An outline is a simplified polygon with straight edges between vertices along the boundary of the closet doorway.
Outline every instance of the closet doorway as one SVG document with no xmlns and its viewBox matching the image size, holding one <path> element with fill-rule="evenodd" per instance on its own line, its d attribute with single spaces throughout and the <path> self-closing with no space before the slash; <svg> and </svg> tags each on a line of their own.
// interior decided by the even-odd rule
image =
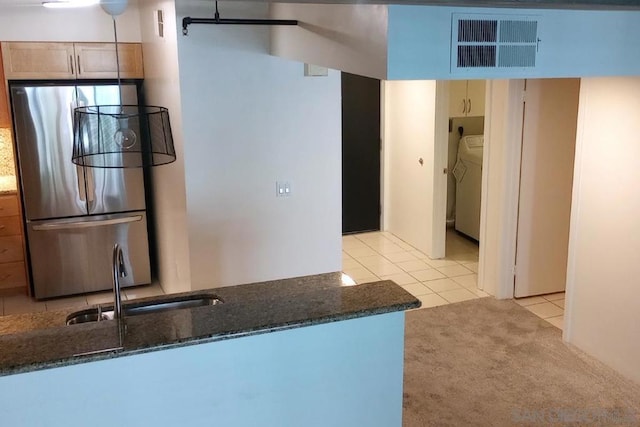
<svg viewBox="0 0 640 427">
<path fill-rule="evenodd" d="M 342 233 L 347 234 L 380 230 L 381 204 L 381 169 L 380 108 L 380 80 L 342 72 Z"/>
</svg>

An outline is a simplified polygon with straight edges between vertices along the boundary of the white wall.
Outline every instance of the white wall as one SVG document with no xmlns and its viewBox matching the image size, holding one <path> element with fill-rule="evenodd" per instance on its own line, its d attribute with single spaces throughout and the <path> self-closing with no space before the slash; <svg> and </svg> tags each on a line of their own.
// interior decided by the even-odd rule
<svg viewBox="0 0 640 427">
<path fill-rule="evenodd" d="M 20 374 L 0 377 L 0 410 L 3 426 L 144 426 L 307 427 L 345 426 L 389 427 L 402 425 L 402 402 L 404 327 L 404 312 L 392 313 L 202 344 Z M 185 318 L 186 328 L 191 328 L 189 319 Z"/>
<path fill-rule="evenodd" d="M 178 34 L 176 25 L 174 0 L 148 0 L 140 4 L 140 29 L 142 38 L 145 75 L 144 91 L 147 104 L 168 107 L 177 158 L 175 162 L 171 164 L 153 168 L 154 224 L 156 235 L 158 266 L 158 279 L 165 292 L 172 293 L 191 290 L 187 225 L 183 126 L 179 76 L 177 41 Z M 157 34 L 155 12 L 162 9 L 164 16 L 164 38 L 159 38 Z"/>
<path fill-rule="evenodd" d="M 275 3 L 271 5 L 271 17 L 279 19 L 294 19 L 299 21 L 299 26 L 276 26 L 271 29 L 271 52 L 275 55 L 304 62 L 321 65 L 360 75 L 381 79 L 386 78 L 387 68 L 386 44 L 387 22 L 387 7 L 383 5 L 361 5 L 295 4 Z"/>
<path fill-rule="evenodd" d="M 564 339 L 600 359 L 630 378 L 640 382 L 640 283 L 640 264 L 637 257 L 640 252 L 640 230 L 638 226 L 638 214 L 640 210 L 640 169 L 638 165 L 640 150 L 637 133 L 640 110 L 640 78 L 597 78 L 581 80 L 569 248 Z"/>
<path fill-rule="evenodd" d="M 254 26 L 191 25 L 188 37 L 178 36 L 178 45 L 183 116 L 188 225 L 192 288 L 205 288 L 341 270 L 341 120 L 340 73 L 331 70 L 328 77 L 303 77 L 303 64 L 268 55 L 269 28 Z M 220 13 L 226 17 L 256 18 L 268 16 L 267 4 L 225 2 L 220 4 Z M 212 15 L 212 4 L 192 1 L 180 1 L 176 5 L 179 22 L 183 16 L 201 17 Z M 293 189 L 290 197 L 276 197 L 276 181 L 288 181 Z"/>
<path fill-rule="evenodd" d="M 610 11 L 508 8 L 479 8 L 419 5 L 286 5 L 274 5 L 274 17 L 301 20 L 300 27 L 274 28 L 273 49 L 274 54 L 382 79 L 397 80 L 438 79 L 511 78 L 569 77 L 640 74 L 640 57 L 637 53 L 635 42 L 640 36 L 640 11 Z M 473 68 L 461 71 L 452 70 L 450 49 L 452 16 L 456 13 L 489 16 L 493 18 L 530 16 L 538 20 L 538 44 L 535 68 L 510 67 L 492 70 Z"/>
<path fill-rule="evenodd" d="M 12 5 L 0 4 L 0 41 L 74 41 L 97 42 L 114 42 L 113 19 L 98 6 L 94 6 L 78 9 L 47 9 L 39 5 L 40 2 L 33 2 Z M 125 12 L 117 17 L 118 42 L 139 42 L 141 39 L 137 1 L 131 1 Z"/>
<path fill-rule="evenodd" d="M 446 134 L 440 138 L 442 142 L 441 153 L 436 151 L 436 81 L 385 81 L 383 85 L 384 99 L 383 119 L 384 123 L 384 229 L 391 232 L 432 257 L 440 257 L 444 255 L 436 252 L 433 243 L 434 234 L 439 231 L 434 230 L 434 222 L 441 225 L 442 247 L 444 251 L 444 240 L 446 208 L 446 183 L 435 179 L 446 180 L 446 175 L 440 174 L 435 178 L 436 170 L 443 170 L 437 164 L 444 161 L 442 167 L 446 167 Z M 441 209 L 436 214 L 438 218 L 434 218 L 434 201 L 438 198 L 443 199 L 439 201 Z M 421 157 L 424 164 L 418 163 Z"/>
</svg>

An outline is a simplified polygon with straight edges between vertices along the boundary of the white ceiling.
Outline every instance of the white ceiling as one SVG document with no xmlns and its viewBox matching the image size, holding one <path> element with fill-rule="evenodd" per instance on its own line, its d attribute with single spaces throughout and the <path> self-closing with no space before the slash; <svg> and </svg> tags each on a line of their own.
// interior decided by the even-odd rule
<svg viewBox="0 0 640 427">
<path fill-rule="evenodd" d="M 640 0 L 385 0 L 290 0 L 281 0 L 278 2 L 287 3 L 311 3 L 334 4 L 409 4 L 414 5 L 418 4 L 433 5 L 462 6 L 485 7 L 511 7 L 534 8 L 556 8 L 571 9 L 575 8 L 584 9 L 632 9 L 636 10 L 640 9 Z M 0 7 L 39 7 L 41 4 L 41 0 L 0 0 Z M 214 0 L 194 0 L 204 3 Z M 269 2 L 269 0 L 249 0 L 260 2 Z M 226 0 L 229 1 L 241 1 L 239 0 Z M 138 0 L 143 2 L 146 0 Z"/>
<path fill-rule="evenodd" d="M 553 8 L 572 9 L 576 8 L 585 9 L 640 9 L 640 0 L 279 0 L 280 3 L 310 3 L 333 4 L 383 4 L 430 5 L 462 6 L 477 7 L 499 7 L 532 8 Z M 267 2 L 270 0 L 252 0 L 255 1 Z"/>
</svg>

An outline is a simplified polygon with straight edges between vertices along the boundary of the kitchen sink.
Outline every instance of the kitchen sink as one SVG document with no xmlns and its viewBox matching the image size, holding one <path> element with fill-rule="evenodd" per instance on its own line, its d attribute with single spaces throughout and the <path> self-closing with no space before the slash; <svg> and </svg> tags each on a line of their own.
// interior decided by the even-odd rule
<svg viewBox="0 0 640 427">
<path fill-rule="evenodd" d="M 127 304 L 123 305 L 123 313 L 125 317 L 172 310 L 216 305 L 224 302 L 217 297 L 212 295 L 191 295 L 193 296 L 174 297 L 170 297 L 141 302 L 132 301 Z M 69 325 L 106 320 L 112 320 L 114 316 L 113 306 L 99 306 L 74 312 L 67 316 L 66 324 Z"/>
<path fill-rule="evenodd" d="M 67 317 L 66 324 L 69 325 L 98 321 L 99 314 L 97 308 L 92 308 L 73 313 Z M 103 313 L 100 320 L 108 320 L 106 313 Z M 113 313 L 113 311 L 110 312 Z M 110 316 L 113 317 L 113 315 Z"/>
</svg>

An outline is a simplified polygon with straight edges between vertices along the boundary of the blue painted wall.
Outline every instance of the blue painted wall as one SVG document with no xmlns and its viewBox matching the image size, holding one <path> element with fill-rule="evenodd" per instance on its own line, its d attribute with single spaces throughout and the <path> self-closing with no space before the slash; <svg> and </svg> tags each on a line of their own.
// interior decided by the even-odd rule
<svg viewBox="0 0 640 427">
<path fill-rule="evenodd" d="M 401 426 L 404 329 L 404 312 L 393 313 L 210 343 L 4 377 L 0 377 L 0 426 L 200 426 L 322 427 L 351 426 L 384 427 Z"/>
<path fill-rule="evenodd" d="M 388 48 L 388 78 L 393 80 L 402 79 L 448 79 L 493 78 L 576 77 L 623 75 L 640 75 L 640 50 L 636 47 L 640 36 L 640 11 L 597 11 L 483 8 L 465 8 L 422 6 L 389 5 Z M 540 39 L 536 67 L 528 69 L 506 69 L 502 70 L 470 69 L 463 72 L 452 72 L 450 64 L 451 30 L 452 14 L 481 15 L 500 18 L 509 17 L 535 16 L 539 22 L 538 35 Z"/>
</svg>

